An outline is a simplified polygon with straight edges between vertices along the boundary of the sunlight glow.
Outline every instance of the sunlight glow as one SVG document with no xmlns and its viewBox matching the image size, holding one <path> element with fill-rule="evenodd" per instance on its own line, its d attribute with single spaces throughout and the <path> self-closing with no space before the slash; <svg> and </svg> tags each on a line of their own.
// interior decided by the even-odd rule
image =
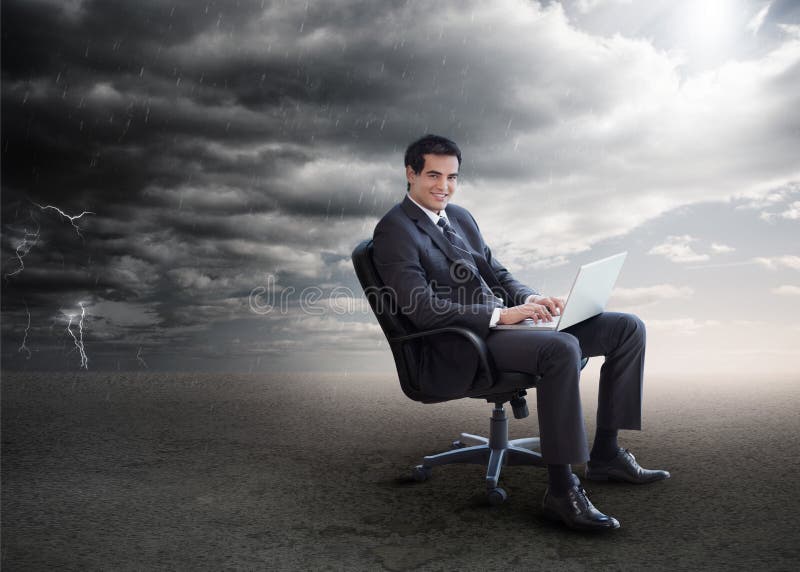
<svg viewBox="0 0 800 572">
<path fill-rule="evenodd" d="M 700 0 L 689 3 L 686 18 L 686 28 L 692 48 L 701 54 L 707 54 L 719 51 L 732 39 L 734 24 L 731 11 L 733 3 L 728 0 Z"/>
</svg>

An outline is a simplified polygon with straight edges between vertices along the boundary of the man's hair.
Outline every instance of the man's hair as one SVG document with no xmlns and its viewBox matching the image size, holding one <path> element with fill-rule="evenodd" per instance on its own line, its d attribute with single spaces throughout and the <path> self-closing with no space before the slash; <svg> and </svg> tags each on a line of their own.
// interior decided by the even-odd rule
<svg viewBox="0 0 800 572">
<path fill-rule="evenodd" d="M 409 145 L 405 154 L 405 166 L 410 166 L 416 174 L 420 174 L 424 166 L 425 162 L 424 155 L 428 154 L 456 156 L 460 168 L 461 162 L 461 152 L 456 143 L 451 140 L 444 137 L 432 134 L 427 134 Z M 408 184 L 406 189 L 410 189 L 410 184 Z"/>
</svg>

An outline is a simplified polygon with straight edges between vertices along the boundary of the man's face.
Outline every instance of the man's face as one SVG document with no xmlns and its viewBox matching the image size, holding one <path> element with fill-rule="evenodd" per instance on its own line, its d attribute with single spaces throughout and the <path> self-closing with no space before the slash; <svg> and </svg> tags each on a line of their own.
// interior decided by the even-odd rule
<svg viewBox="0 0 800 572">
<path fill-rule="evenodd" d="M 415 173 L 411 167 L 407 166 L 407 179 L 410 185 L 409 194 L 419 204 L 437 213 L 445 208 L 448 202 L 457 189 L 457 181 L 459 164 L 456 156 L 427 154 L 423 156 L 425 162 L 420 174 Z"/>
</svg>

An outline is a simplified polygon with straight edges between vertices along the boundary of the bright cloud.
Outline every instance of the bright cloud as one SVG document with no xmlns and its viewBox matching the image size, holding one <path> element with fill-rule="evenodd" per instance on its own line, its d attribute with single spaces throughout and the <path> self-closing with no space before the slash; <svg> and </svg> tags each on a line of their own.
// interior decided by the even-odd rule
<svg viewBox="0 0 800 572">
<path fill-rule="evenodd" d="M 612 302 L 628 306 L 642 306 L 656 303 L 663 300 L 680 299 L 687 299 L 691 297 L 694 292 L 693 289 L 687 286 L 677 286 L 669 284 L 659 284 L 651 286 L 634 288 L 615 288 L 612 297 Z"/>
<path fill-rule="evenodd" d="M 787 296 L 800 296 L 800 286 L 794 285 L 782 285 L 772 289 L 771 292 L 778 295 Z"/>
<path fill-rule="evenodd" d="M 756 35 L 760 29 L 763 25 L 770 8 L 772 2 L 768 2 L 749 20 L 746 27 L 753 35 Z"/>
<path fill-rule="evenodd" d="M 699 254 L 692 249 L 691 243 L 698 240 L 686 234 L 681 236 L 668 236 L 665 242 L 653 247 L 648 253 L 652 255 L 661 255 L 673 262 L 698 262 L 710 259 L 708 254 Z"/>
<path fill-rule="evenodd" d="M 758 257 L 753 260 L 771 270 L 775 270 L 781 268 L 786 268 L 800 270 L 800 256 L 792 255 L 782 255 L 784 256 L 766 257 Z"/>
<path fill-rule="evenodd" d="M 646 323 L 648 330 L 654 330 L 676 335 L 695 335 L 707 328 L 720 326 L 720 322 L 716 320 L 699 320 L 689 317 L 669 319 L 648 319 Z"/>
<path fill-rule="evenodd" d="M 720 254 L 725 253 L 729 253 L 735 251 L 735 248 L 723 244 L 717 243 L 711 243 L 711 250 L 715 253 Z"/>
<path fill-rule="evenodd" d="M 630 4 L 633 0 L 577 0 L 575 5 L 577 10 L 581 13 L 585 14 L 591 12 L 604 5 L 615 4 Z"/>
</svg>

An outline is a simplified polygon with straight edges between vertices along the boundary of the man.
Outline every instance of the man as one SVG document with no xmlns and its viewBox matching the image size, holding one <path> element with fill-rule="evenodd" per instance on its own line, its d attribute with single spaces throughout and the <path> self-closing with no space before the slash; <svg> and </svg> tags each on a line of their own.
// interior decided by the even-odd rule
<svg viewBox="0 0 800 572">
<path fill-rule="evenodd" d="M 563 309 L 562 299 L 544 295 L 520 283 L 494 258 L 470 212 L 450 203 L 456 191 L 462 154 L 454 141 L 428 134 L 409 146 L 405 158 L 408 196 L 385 215 L 374 230 L 374 260 L 384 283 L 396 292 L 398 305 L 418 330 L 453 326 L 465 327 L 484 338 L 498 370 L 523 372 L 542 377 L 536 386 L 542 457 L 548 467 L 548 487 L 543 500 L 544 514 L 578 530 L 608 530 L 620 527 L 617 520 L 595 509 L 571 469 L 571 464 L 587 462 L 586 479 L 646 483 L 669 478 L 669 472 L 641 469 L 630 452 L 617 446 L 618 429 L 641 429 L 641 397 L 646 328 L 634 315 L 606 312 L 561 331 L 527 331 L 523 329 L 493 329 L 498 324 L 516 324 L 527 318 L 548 320 Z M 444 335 L 425 343 L 418 358 L 421 389 L 434 396 L 453 397 L 486 393 L 487 387 L 473 385 L 479 363 L 468 342 L 455 335 Z M 579 394 L 580 363 L 583 356 L 605 356 L 600 378 L 596 436 L 589 454 Z"/>
</svg>

